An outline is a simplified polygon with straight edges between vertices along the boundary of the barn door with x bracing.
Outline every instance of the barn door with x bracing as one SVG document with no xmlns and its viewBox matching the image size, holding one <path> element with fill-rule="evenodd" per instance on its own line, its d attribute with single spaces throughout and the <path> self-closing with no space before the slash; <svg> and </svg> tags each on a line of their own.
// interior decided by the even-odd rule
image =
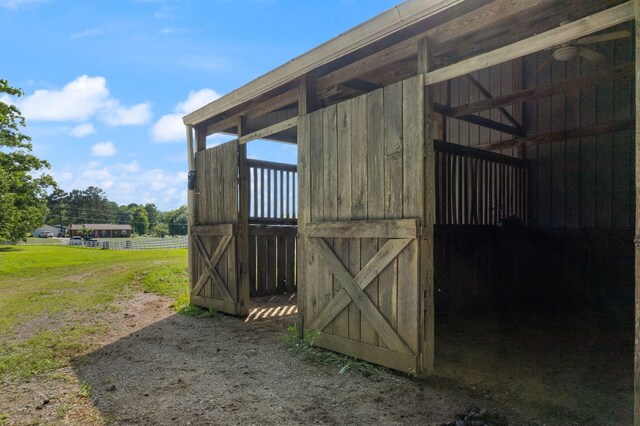
<svg viewBox="0 0 640 426">
<path fill-rule="evenodd" d="M 190 256 L 192 256 L 192 285 L 190 299 L 193 304 L 236 315 L 246 315 L 247 299 L 246 292 L 241 291 L 237 258 L 238 230 L 238 142 L 230 142 L 196 153 L 195 161 L 197 174 L 196 191 L 195 225 L 191 227 L 191 239 Z"/>
<path fill-rule="evenodd" d="M 299 208 L 298 273 L 298 302 L 302 315 L 301 321 L 305 334 L 314 336 L 317 345 L 399 370 L 421 372 L 422 339 L 424 316 L 422 311 L 420 265 L 421 252 L 420 227 L 424 212 L 424 129 L 422 83 L 420 76 L 311 113 L 301 118 L 298 129 L 300 202 Z"/>
</svg>

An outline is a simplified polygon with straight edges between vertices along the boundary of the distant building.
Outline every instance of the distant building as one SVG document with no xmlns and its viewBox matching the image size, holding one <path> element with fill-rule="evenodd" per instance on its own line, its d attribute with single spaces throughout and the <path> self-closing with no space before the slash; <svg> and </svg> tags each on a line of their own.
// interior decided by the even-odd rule
<svg viewBox="0 0 640 426">
<path fill-rule="evenodd" d="M 69 228 L 69 234 L 71 237 L 84 235 L 81 230 L 84 228 L 92 230 L 89 236 L 96 238 L 115 238 L 119 237 L 126 238 L 131 237 L 132 229 L 130 225 L 126 224 L 71 224 Z"/>
<path fill-rule="evenodd" d="M 67 227 L 65 226 L 59 227 L 61 226 L 43 225 L 35 230 L 31 233 L 34 237 L 38 237 L 40 236 L 42 232 L 51 232 L 51 233 L 54 237 L 63 236 L 64 236 Z"/>
</svg>

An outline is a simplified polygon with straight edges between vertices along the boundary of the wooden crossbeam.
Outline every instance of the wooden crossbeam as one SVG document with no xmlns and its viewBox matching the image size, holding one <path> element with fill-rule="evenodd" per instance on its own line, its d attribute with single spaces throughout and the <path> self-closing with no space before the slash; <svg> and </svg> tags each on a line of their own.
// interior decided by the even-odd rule
<svg viewBox="0 0 640 426">
<path fill-rule="evenodd" d="M 337 294 L 305 328 L 312 330 L 323 330 L 352 300 L 366 317 L 384 342 L 390 349 L 405 353 L 412 354 L 413 352 L 406 344 L 381 313 L 364 291 L 371 281 L 382 272 L 387 265 L 410 243 L 413 239 L 390 239 L 354 278 L 322 238 L 309 238 L 307 240 L 329 267 L 331 271 L 343 287 Z"/>
<path fill-rule="evenodd" d="M 521 137 L 524 136 L 524 129 L 508 125 L 486 118 L 471 114 L 463 115 L 454 117 L 453 113 L 451 108 L 441 104 L 434 104 L 434 111 L 438 112 L 446 116 L 455 118 L 467 122 L 498 131 Z"/>
<path fill-rule="evenodd" d="M 469 104 L 450 108 L 449 113 L 451 117 L 457 117 L 495 108 L 514 104 L 529 100 L 537 99 L 587 87 L 593 86 L 624 78 L 633 76 L 635 71 L 635 65 L 632 63 L 616 66 L 593 75 L 583 76 L 572 79 L 543 86 L 518 91 L 507 95 L 499 96 Z"/>
<path fill-rule="evenodd" d="M 216 133 L 223 132 L 236 127 L 238 122 L 238 118 L 243 115 L 248 119 L 263 115 L 269 112 L 276 111 L 285 107 L 296 103 L 298 98 L 297 89 L 293 89 L 271 98 L 263 102 L 258 103 L 244 110 L 240 113 L 233 114 L 214 123 L 207 126 L 206 130 L 206 134 L 209 135 Z"/>
<path fill-rule="evenodd" d="M 244 144 L 252 140 L 261 139 L 274 134 L 288 129 L 297 126 L 298 120 L 297 116 L 272 125 L 240 137 L 238 139 L 238 144 Z"/>
<path fill-rule="evenodd" d="M 227 247 L 233 236 L 231 235 L 225 235 L 221 240 L 216 249 L 210 258 L 207 251 L 199 235 L 194 235 L 193 240 L 198 252 L 204 261 L 206 270 L 208 274 L 203 273 L 194 287 L 192 291 L 192 295 L 197 295 L 202 289 L 208 278 L 211 277 L 216 287 L 218 288 L 225 299 L 230 302 L 235 302 L 224 281 L 215 268 Z"/>
<path fill-rule="evenodd" d="M 556 141 L 591 136 L 625 130 L 633 130 L 635 125 L 635 120 L 622 120 L 581 128 L 577 128 L 544 134 L 531 137 L 514 139 L 474 146 L 477 148 L 491 150 L 495 150 L 513 147 L 519 145 L 528 146 L 549 143 Z"/>
<path fill-rule="evenodd" d="M 306 223 L 306 236 L 311 237 L 344 238 L 416 238 L 418 231 L 417 219 L 399 219 L 397 220 L 372 220 L 352 221 L 322 222 Z"/>
<path fill-rule="evenodd" d="M 476 89 L 482 93 L 485 98 L 490 99 L 494 97 L 474 76 L 470 74 L 466 74 L 466 77 Z M 515 128 L 522 129 L 522 125 L 503 107 L 501 105 L 498 109 L 508 121 L 512 123 Z"/>
<path fill-rule="evenodd" d="M 233 224 L 218 224 L 216 225 L 196 225 L 192 226 L 191 231 L 191 235 L 210 235 L 214 236 L 227 235 L 233 235 L 234 231 Z"/>
<path fill-rule="evenodd" d="M 630 1 L 592 15 L 566 24 L 556 28 L 489 52 L 482 54 L 430 72 L 425 75 L 425 85 L 430 85 L 449 80 L 476 71 L 496 65 L 574 40 L 593 33 L 634 19 L 634 8 Z"/>
</svg>

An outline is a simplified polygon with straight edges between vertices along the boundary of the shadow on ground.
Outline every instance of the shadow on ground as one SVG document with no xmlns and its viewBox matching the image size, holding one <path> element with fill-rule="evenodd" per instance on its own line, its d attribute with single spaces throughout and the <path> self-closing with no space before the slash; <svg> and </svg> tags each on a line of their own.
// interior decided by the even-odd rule
<svg viewBox="0 0 640 426">
<path fill-rule="evenodd" d="M 627 365 L 628 342 L 619 340 L 620 333 L 602 327 L 589 348 L 579 347 L 584 337 L 578 329 L 555 333 L 543 330 L 551 322 L 538 318 L 523 318 L 519 324 L 491 319 L 469 321 L 441 319 L 438 329 L 436 367 L 439 376 L 422 382 L 388 372 L 366 377 L 356 373 L 340 374 L 335 366 L 314 364 L 290 353 L 283 341 L 287 326 L 293 323 L 294 315 L 262 315 L 250 321 L 219 314 L 209 318 L 200 318 L 172 315 L 138 330 L 75 361 L 74 368 L 80 380 L 92 386 L 92 402 L 106 420 L 121 424 L 417 424 L 441 424 L 455 419 L 457 414 L 476 406 L 506 415 L 510 424 L 624 424 L 631 414 L 631 368 Z M 273 310 L 269 312 L 289 312 L 289 309 Z"/>
</svg>

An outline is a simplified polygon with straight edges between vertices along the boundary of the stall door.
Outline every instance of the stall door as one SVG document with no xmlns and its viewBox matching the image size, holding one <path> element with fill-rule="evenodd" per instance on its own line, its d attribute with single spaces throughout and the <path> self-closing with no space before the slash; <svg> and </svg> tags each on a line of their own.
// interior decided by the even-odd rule
<svg viewBox="0 0 640 426">
<path fill-rule="evenodd" d="M 298 299 L 304 333 L 314 337 L 315 345 L 406 372 L 420 372 L 422 322 L 420 262 L 421 255 L 420 226 L 424 213 L 424 107 L 423 88 L 420 76 L 311 113 L 301 118 L 298 129 L 300 202 L 299 206 Z"/>
<path fill-rule="evenodd" d="M 237 260 L 238 232 L 238 144 L 234 141 L 196 153 L 195 161 L 197 174 L 196 191 L 195 225 L 191 227 L 191 242 L 189 255 L 192 256 L 192 270 L 190 299 L 193 304 L 236 315 L 246 315 L 248 302 L 246 292 L 240 291 L 239 269 Z"/>
</svg>

